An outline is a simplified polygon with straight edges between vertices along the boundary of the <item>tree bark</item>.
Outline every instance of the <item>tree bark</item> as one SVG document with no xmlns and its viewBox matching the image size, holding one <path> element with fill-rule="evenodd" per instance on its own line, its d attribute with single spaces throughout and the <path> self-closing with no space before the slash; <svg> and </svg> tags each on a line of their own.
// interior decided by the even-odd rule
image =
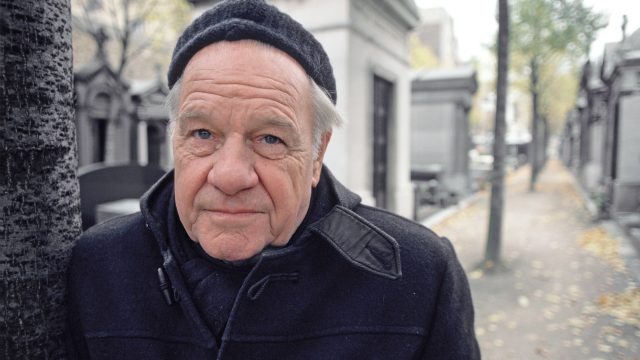
<svg viewBox="0 0 640 360">
<path fill-rule="evenodd" d="M 530 62 L 530 89 L 532 101 L 532 115 L 531 134 L 530 155 L 531 173 L 529 191 L 535 191 L 535 183 L 536 185 L 539 169 L 539 157 L 538 157 L 540 142 L 539 132 L 538 128 L 539 122 L 539 70 L 538 72 L 539 64 L 537 58 L 533 57 Z"/>
<path fill-rule="evenodd" d="M 496 107 L 493 150 L 493 169 L 491 179 L 491 188 L 490 211 L 488 235 L 485 257 L 485 267 L 492 267 L 500 263 L 500 253 L 502 238 L 502 225 L 504 198 L 504 161 L 506 149 L 505 141 L 506 129 L 506 123 L 505 116 L 506 108 L 508 73 L 509 13 L 508 0 L 499 0 L 498 9 L 498 20 L 499 24 L 498 37 L 498 52 L 496 102 Z"/>
<path fill-rule="evenodd" d="M 0 124 L 0 275 L 0 359 L 59 359 L 65 357 L 63 344 L 65 271 L 71 247 L 80 230 L 79 191 L 76 175 L 77 163 L 73 115 L 73 88 L 70 5 L 68 0 L 0 0 L 0 113 L 2 117 Z"/>
</svg>

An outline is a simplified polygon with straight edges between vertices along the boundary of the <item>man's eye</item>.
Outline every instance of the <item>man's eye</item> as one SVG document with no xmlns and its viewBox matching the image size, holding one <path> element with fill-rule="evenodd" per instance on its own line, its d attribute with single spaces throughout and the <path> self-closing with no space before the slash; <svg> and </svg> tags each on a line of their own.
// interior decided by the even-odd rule
<svg viewBox="0 0 640 360">
<path fill-rule="evenodd" d="M 210 132 L 204 129 L 199 129 L 195 131 L 194 134 L 197 138 L 205 140 L 211 139 L 212 135 Z"/>
<path fill-rule="evenodd" d="M 274 145 L 279 144 L 284 142 L 279 138 L 273 135 L 267 135 L 263 137 L 263 141 L 267 144 Z"/>
<path fill-rule="evenodd" d="M 285 142 L 280 138 L 274 135 L 269 134 L 258 137 L 254 147 L 255 152 L 259 154 L 264 157 L 271 159 L 279 159 L 283 157 L 287 153 L 288 149 Z"/>
</svg>

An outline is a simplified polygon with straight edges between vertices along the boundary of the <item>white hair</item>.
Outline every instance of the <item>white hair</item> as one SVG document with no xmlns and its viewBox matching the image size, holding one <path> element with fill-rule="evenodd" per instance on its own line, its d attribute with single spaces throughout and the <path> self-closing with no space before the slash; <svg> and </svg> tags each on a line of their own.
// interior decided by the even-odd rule
<svg viewBox="0 0 640 360">
<path fill-rule="evenodd" d="M 314 117 L 313 132 L 313 154 L 315 159 L 319 153 L 323 135 L 331 131 L 335 127 L 341 126 L 343 122 L 342 118 L 328 96 L 326 92 L 309 77 L 311 88 L 311 94 Z M 182 78 L 179 78 L 175 83 L 167 96 L 165 105 L 170 117 L 169 127 L 172 139 L 179 113 L 179 103 L 182 84 L 181 85 Z"/>
</svg>

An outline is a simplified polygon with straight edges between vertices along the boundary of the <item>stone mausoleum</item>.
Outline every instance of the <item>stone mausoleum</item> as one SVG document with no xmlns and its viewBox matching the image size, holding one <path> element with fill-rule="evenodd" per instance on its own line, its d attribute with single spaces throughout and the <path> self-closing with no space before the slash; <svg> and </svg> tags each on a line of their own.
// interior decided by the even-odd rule
<svg viewBox="0 0 640 360">
<path fill-rule="evenodd" d="M 411 167 L 414 178 L 419 181 L 431 177 L 437 179 L 442 189 L 456 198 L 464 197 L 471 192 L 471 180 L 469 166 L 469 151 L 472 146 L 469 127 L 469 112 L 472 102 L 472 97 L 477 89 L 476 72 L 471 66 L 462 66 L 448 69 L 429 69 L 421 70 L 414 74 L 412 85 L 411 128 Z"/>
</svg>

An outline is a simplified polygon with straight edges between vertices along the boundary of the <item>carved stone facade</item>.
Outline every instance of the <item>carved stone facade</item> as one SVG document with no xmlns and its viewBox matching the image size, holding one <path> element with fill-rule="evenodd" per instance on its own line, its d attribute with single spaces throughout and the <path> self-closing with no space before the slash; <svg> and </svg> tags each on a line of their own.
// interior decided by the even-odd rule
<svg viewBox="0 0 640 360">
<path fill-rule="evenodd" d="M 75 117 L 79 160 L 79 165 L 83 166 L 95 163 L 102 163 L 129 162 L 131 146 L 130 139 L 132 135 L 128 114 L 130 106 L 126 85 L 119 82 L 116 76 L 107 64 L 99 56 L 92 62 L 75 73 L 76 113 Z"/>
<path fill-rule="evenodd" d="M 80 167 L 96 163 L 113 164 L 133 163 L 142 165 L 155 164 L 167 168 L 171 167 L 171 156 L 166 134 L 168 117 L 164 108 L 164 100 L 168 91 L 160 77 L 150 81 L 136 82 L 129 84 L 119 81 L 115 74 L 101 57 L 97 56 L 94 61 L 75 72 L 76 111 L 75 118 L 79 160 Z"/>
</svg>

